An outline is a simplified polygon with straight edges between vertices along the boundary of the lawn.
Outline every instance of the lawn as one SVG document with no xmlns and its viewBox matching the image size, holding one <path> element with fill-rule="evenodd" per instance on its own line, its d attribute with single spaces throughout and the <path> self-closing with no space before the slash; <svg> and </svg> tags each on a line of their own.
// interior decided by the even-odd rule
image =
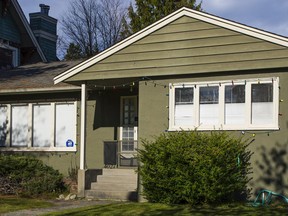
<svg viewBox="0 0 288 216">
<path fill-rule="evenodd" d="M 202 216 L 207 215 L 229 215 L 233 216 L 246 215 L 271 215 L 275 216 L 280 215 L 286 215 L 288 210 L 288 206 L 283 206 L 257 207 L 252 207 L 245 205 L 237 204 L 224 205 L 216 207 L 206 206 L 192 207 L 188 205 L 167 205 L 163 204 L 141 203 L 129 203 L 124 202 L 120 203 L 117 203 L 105 205 L 98 205 L 68 210 L 64 210 L 60 212 L 46 214 L 47 216 L 50 215 L 54 216 L 61 215 L 78 216 L 86 215 L 84 216 L 95 215 L 103 216 L 120 215 L 146 216 L 155 215 L 179 215 L 183 216 L 188 215 Z M 31 199 L 20 198 L 10 197 L 0 197 L 0 215 L 4 213 L 22 210 L 26 209 L 41 208 L 48 208 L 52 206 L 51 202 L 43 201 L 45 200 Z"/>
<path fill-rule="evenodd" d="M 3 213 L 11 212 L 16 211 L 27 209 L 38 208 L 44 208 L 51 207 L 53 204 L 43 200 L 33 199 L 19 198 L 12 196 L 14 197 L 4 196 L 0 196 L 0 215 Z"/>
<path fill-rule="evenodd" d="M 63 211 L 55 213 L 50 213 L 45 215 L 50 215 L 54 216 L 59 215 L 79 216 L 86 215 L 84 216 L 95 215 L 104 216 L 131 215 L 135 216 L 139 215 L 143 216 L 158 215 L 179 215 L 183 216 L 188 215 L 202 216 L 207 215 L 242 215 L 274 215 L 274 216 L 287 214 L 287 207 L 282 206 L 266 207 L 252 207 L 244 205 L 224 205 L 220 207 L 211 207 L 207 206 L 195 208 L 193 208 L 187 205 L 177 205 L 171 206 L 162 204 L 140 203 L 118 203 L 120 204 L 99 205 L 95 206 Z"/>
</svg>

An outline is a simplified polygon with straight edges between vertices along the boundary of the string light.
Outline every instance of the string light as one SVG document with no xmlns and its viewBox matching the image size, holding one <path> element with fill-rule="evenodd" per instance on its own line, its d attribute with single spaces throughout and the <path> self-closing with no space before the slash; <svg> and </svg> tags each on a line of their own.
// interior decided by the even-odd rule
<svg viewBox="0 0 288 216">
<path fill-rule="evenodd" d="M 135 86 L 137 82 L 139 85 L 144 84 L 142 85 L 148 86 L 150 82 L 154 87 L 160 86 L 164 88 L 167 88 L 168 85 L 154 80 L 148 77 L 142 77 L 142 78 L 116 85 L 102 85 L 96 84 L 98 85 L 93 85 L 94 88 L 101 88 L 105 90 L 110 88 L 111 89 L 115 89 L 123 87 L 131 86 Z M 232 84 L 234 87 L 234 85 L 239 83 L 240 84 L 244 82 L 245 86 L 247 84 L 247 80 L 235 80 L 237 81 L 231 80 L 232 81 L 226 80 L 228 81 L 217 82 L 213 83 L 213 82 L 206 83 L 205 85 L 208 87 L 212 85 L 219 85 L 221 88 L 222 84 Z M 178 86 L 179 85 L 183 87 L 183 88 L 187 87 L 187 84 L 190 86 L 192 85 L 196 90 L 198 84 L 199 85 L 204 85 L 200 82 L 201 83 L 191 83 L 187 82 L 187 83 L 179 83 L 175 84 Z M 261 83 L 260 79 L 249 79 L 249 82 L 253 82 L 253 81 L 259 84 Z M 170 90 L 171 89 L 174 87 L 175 83 L 173 84 L 174 83 L 170 84 L 169 85 Z M 271 78 L 272 82 L 276 81 L 275 78 Z M 267 79 L 263 79 L 263 81 L 267 81 Z M 145 81 L 143 83 L 139 82 L 141 81 Z M 279 88 L 281 87 L 279 86 L 278 86 Z"/>
<path fill-rule="evenodd" d="M 265 135 L 270 136 L 271 132 L 272 133 L 277 131 L 268 131 L 254 132 L 245 131 L 241 131 L 241 133 L 242 135 L 249 134 L 254 138 L 257 136 L 255 135 L 263 134 L 267 134 Z"/>
</svg>

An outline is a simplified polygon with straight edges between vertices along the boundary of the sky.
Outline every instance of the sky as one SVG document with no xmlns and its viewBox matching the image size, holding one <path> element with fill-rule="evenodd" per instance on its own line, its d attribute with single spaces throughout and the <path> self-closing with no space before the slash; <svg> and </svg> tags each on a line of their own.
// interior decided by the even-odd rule
<svg viewBox="0 0 288 216">
<path fill-rule="evenodd" d="M 254 27 L 277 34 L 288 37 L 288 0 L 202 0 L 202 7 L 204 11 L 210 14 L 214 15 L 240 23 Z M 50 10 L 49 15 L 59 20 L 64 15 L 66 10 L 69 5 L 73 0 L 18 0 L 19 3 L 27 18 L 29 13 L 36 12 L 40 12 L 39 4 L 46 4 L 50 6 Z M 131 0 L 123 0 L 127 3 L 131 2 Z M 61 24 L 57 26 L 61 31 Z"/>
</svg>

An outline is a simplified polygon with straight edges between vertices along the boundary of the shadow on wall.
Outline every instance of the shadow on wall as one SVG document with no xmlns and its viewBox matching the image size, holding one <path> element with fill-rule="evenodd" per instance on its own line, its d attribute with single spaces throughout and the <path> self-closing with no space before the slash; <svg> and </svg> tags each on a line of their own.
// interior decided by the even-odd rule
<svg viewBox="0 0 288 216">
<path fill-rule="evenodd" d="M 95 95 L 92 99 L 96 100 L 96 104 L 94 108 L 94 116 L 93 129 L 95 130 L 102 127 L 115 127 L 119 126 L 120 116 L 120 96 L 118 92 L 106 92 L 102 91 L 104 92 L 94 92 L 93 94 Z"/>
<path fill-rule="evenodd" d="M 267 147 L 263 146 L 257 150 L 261 156 L 261 160 L 256 160 L 256 166 L 262 173 L 255 181 L 256 185 L 255 186 L 256 192 L 257 192 L 263 189 L 268 189 L 273 188 L 275 192 L 283 194 L 288 191 L 287 165 L 288 160 L 287 153 L 288 142 L 284 144 L 276 143 L 272 148 L 267 149 Z M 264 188 L 258 187 L 257 189 L 257 184 L 261 185 L 265 185 L 269 188 Z"/>
<path fill-rule="evenodd" d="M 5 145 L 7 134 L 7 126 L 8 122 L 7 120 L 3 122 L 1 126 L 0 124 L 0 147 L 2 146 L 6 146 Z"/>
</svg>

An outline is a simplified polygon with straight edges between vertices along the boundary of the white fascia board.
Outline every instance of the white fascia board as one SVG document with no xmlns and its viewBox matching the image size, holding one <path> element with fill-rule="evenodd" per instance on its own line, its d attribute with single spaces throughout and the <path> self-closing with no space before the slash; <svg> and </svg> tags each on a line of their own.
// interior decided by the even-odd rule
<svg viewBox="0 0 288 216">
<path fill-rule="evenodd" d="M 81 91 L 81 87 L 75 86 L 71 87 L 61 87 L 43 88 L 28 88 L 10 89 L 0 90 L 0 95 L 4 95 L 10 93 L 20 94 L 29 93 L 33 94 L 34 93 L 40 93 L 59 92 L 79 91 Z"/>
<path fill-rule="evenodd" d="M 35 47 L 36 47 L 39 54 L 43 62 L 48 62 L 38 42 L 34 35 L 26 18 L 17 0 L 12 0 L 12 2 L 22 22 L 30 37 Z"/>
<path fill-rule="evenodd" d="M 159 29 L 183 16 L 187 16 L 193 18 L 216 25 L 225 28 L 244 34 L 257 38 L 265 40 L 276 44 L 288 47 L 288 38 L 277 35 L 237 23 L 205 13 L 186 8 L 182 8 L 154 23 L 140 31 L 121 41 L 108 49 L 70 69 L 55 77 L 54 80 L 54 84 L 60 83 L 84 70 L 89 67 L 106 58 L 124 48 L 132 44 L 150 34 Z"/>
</svg>

